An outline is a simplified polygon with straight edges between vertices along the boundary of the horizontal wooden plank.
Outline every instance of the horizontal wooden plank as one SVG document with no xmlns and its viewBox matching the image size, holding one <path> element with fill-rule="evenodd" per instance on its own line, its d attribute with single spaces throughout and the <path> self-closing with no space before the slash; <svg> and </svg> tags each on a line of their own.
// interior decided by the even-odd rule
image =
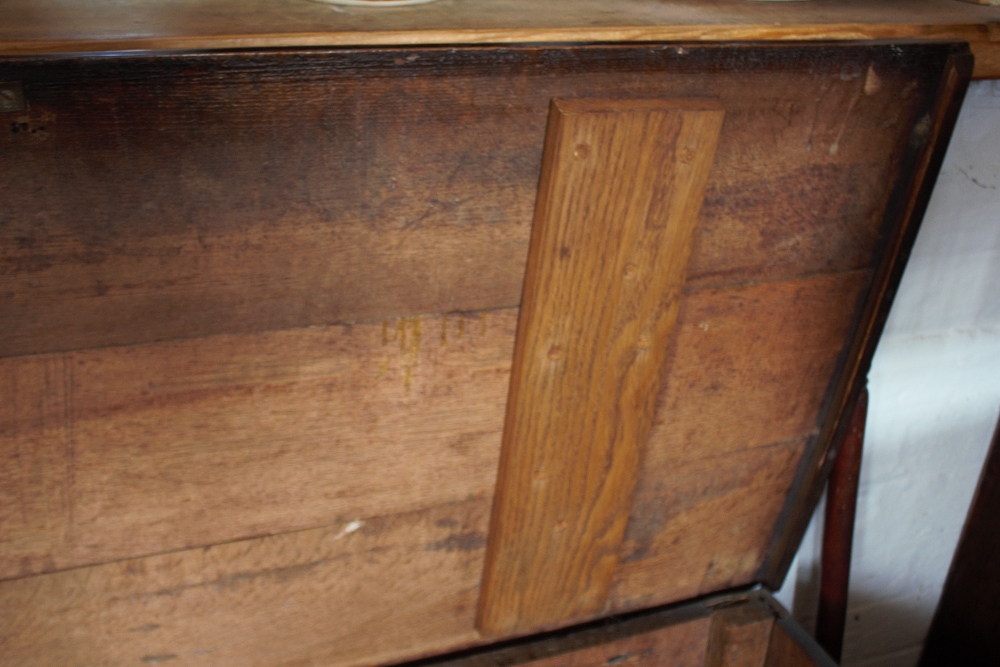
<svg viewBox="0 0 1000 667">
<path fill-rule="evenodd" d="M 839 356 L 846 346 L 853 319 L 872 275 L 867 271 L 690 293 L 682 303 L 676 332 L 663 369 L 664 380 L 644 465 L 653 480 L 677 462 L 795 439 L 818 430 L 817 415 L 828 391 Z"/>
<path fill-rule="evenodd" d="M 429 662 L 437 667 L 512 667 L 519 665 L 538 667 L 603 667 L 620 663 L 640 666 L 703 667 L 706 642 L 711 622 L 710 611 L 705 604 L 696 603 L 666 610 L 657 610 L 630 618 L 569 628 L 563 631 L 533 636 L 507 646 L 479 649 L 456 658 Z"/>
<path fill-rule="evenodd" d="M 484 633 L 500 635 L 569 622 L 603 608 L 613 576 L 639 470 L 639 459 L 653 420 L 663 357 L 675 323 L 694 231 L 725 111 L 715 100 L 682 99 L 674 100 L 554 100 L 551 109 L 513 364 L 477 627 Z"/>
<path fill-rule="evenodd" d="M 643 468 L 647 487 L 638 489 L 623 545 L 620 563 L 609 598 L 608 610 L 618 611 L 674 602 L 753 582 L 764 556 L 806 442 L 798 440 L 675 465 L 665 471 L 659 468 Z"/>
<path fill-rule="evenodd" d="M 13 576 L 380 515 L 491 494 L 495 476 L 517 312 L 509 312 L 417 318 L 361 326 L 310 329 L 242 337 L 225 336 L 186 342 L 0 360 L 0 506 L 0 578 Z"/>
<path fill-rule="evenodd" d="M 507 310 L 203 339 L 0 360 L 0 519 L 0 577 L 12 577 L 394 512 L 493 493 L 518 312 Z M 767 444 L 800 439 L 813 433 L 828 374 L 836 361 L 853 301 L 865 282 L 860 274 L 692 292 L 681 303 L 679 324 L 665 367 L 657 419 L 647 447 L 635 503 L 655 516 L 680 463 Z M 765 347 L 754 337 L 766 334 L 774 341 Z M 702 367 L 716 368 L 715 374 L 698 375 Z"/>
<path fill-rule="evenodd" d="M 479 499 L 409 514 L 368 518 L 319 529 L 102 565 L 0 583 L 0 651 L 6 664 L 30 667 L 49 665 L 123 666 L 167 663 L 172 666 L 243 665 L 250 667 L 313 664 L 344 666 L 383 663 L 459 647 L 479 640 L 473 624 L 489 507 L 489 499 Z"/>
<path fill-rule="evenodd" d="M 697 0 L 673 0 L 656 4 L 615 0 L 612 12 L 606 0 L 551 0 L 545 3 L 513 0 L 454 3 L 440 2 L 419 7 L 384 9 L 337 8 L 290 1 L 276 3 L 227 0 L 180 4 L 164 0 L 117 2 L 106 0 L 88 3 L 86 10 L 57 0 L 33 1 L 6 2 L 0 13 L 0 53 L 28 53 L 152 49 L 156 50 L 323 46 L 430 44 L 683 40 L 755 40 L 949 38 L 970 41 L 976 54 L 978 77 L 1000 77 L 995 55 L 1000 49 L 995 33 L 1000 14 L 996 8 L 978 7 L 942 0 L 916 0 L 902 5 L 886 0 L 847 3 L 828 0 L 781 6 L 748 4 L 739 0 L 720 0 L 707 5 Z"/>
<path fill-rule="evenodd" d="M 0 181 L 31 185 L 9 191 L 0 210 L 0 311 L 0 357 L 443 312 L 517 307 L 523 280 L 548 102 L 554 97 L 717 97 L 727 112 L 689 266 L 689 285 L 725 285 L 871 267 L 885 206 L 913 125 L 926 106 L 948 48 L 904 45 L 901 53 L 871 46 L 657 47 L 542 47 L 203 55 L 0 62 L 0 81 L 21 81 L 29 106 L 0 131 Z M 765 93 L 748 97 L 747 85 Z"/>
</svg>

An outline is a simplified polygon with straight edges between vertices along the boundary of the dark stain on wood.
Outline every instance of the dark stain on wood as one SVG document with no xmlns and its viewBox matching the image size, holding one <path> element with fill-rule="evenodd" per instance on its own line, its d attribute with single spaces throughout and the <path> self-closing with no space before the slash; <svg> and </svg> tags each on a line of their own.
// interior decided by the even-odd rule
<svg viewBox="0 0 1000 667">
<path fill-rule="evenodd" d="M 445 539 L 432 542 L 427 545 L 427 550 L 432 551 L 476 551 L 484 548 L 486 544 L 486 535 L 478 531 L 468 531 L 450 535 Z"/>
</svg>

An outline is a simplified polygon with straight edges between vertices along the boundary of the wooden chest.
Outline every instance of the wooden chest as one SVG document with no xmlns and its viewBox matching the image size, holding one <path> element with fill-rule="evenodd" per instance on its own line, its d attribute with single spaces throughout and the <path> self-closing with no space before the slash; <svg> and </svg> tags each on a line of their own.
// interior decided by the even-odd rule
<svg viewBox="0 0 1000 667">
<path fill-rule="evenodd" d="M 779 587 L 814 506 L 865 373 L 936 174 L 972 65 L 964 44 L 601 44 L 334 49 L 4 57 L 0 62 L 0 183 L 0 665 L 377 665 L 422 659 L 463 664 L 829 665 L 761 588 Z"/>
</svg>

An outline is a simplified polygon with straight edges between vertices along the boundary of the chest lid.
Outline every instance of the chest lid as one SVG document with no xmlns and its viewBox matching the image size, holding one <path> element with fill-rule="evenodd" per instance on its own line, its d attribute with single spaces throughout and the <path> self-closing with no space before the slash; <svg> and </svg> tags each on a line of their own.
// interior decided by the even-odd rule
<svg viewBox="0 0 1000 667">
<path fill-rule="evenodd" d="M 10 637 L 6 655 L 29 664 L 45 645 L 59 663 L 133 663 L 165 654 L 193 661 L 207 648 L 222 662 L 380 664 L 760 583 L 778 586 L 804 530 L 864 376 L 927 200 L 970 70 L 967 47 L 950 43 L 734 44 L 708 43 L 331 49 L 4 58 L 0 84 L 13 101 L 0 112 L 0 182 L 9 183 L 0 212 L 0 393 L 0 509 L 0 554 L 0 622 L 34 629 Z"/>
</svg>

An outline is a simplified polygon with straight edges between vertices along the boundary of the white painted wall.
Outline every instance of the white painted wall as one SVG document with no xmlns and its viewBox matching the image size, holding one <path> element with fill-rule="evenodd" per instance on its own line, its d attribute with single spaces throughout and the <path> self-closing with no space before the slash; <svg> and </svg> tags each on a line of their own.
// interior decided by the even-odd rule
<svg viewBox="0 0 1000 667">
<path fill-rule="evenodd" d="M 869 374 L 870 402 L 860 485 L 843 664 L 849 667 L 912 667 L 916 663 L 948 569 L 1000 410 L 1000 81 L 973 82 L 967 96 L 933 196 Z M 815 624 L 822 507 L 818 511 L 779 597 L 809 629 Z"/>
</svg>

